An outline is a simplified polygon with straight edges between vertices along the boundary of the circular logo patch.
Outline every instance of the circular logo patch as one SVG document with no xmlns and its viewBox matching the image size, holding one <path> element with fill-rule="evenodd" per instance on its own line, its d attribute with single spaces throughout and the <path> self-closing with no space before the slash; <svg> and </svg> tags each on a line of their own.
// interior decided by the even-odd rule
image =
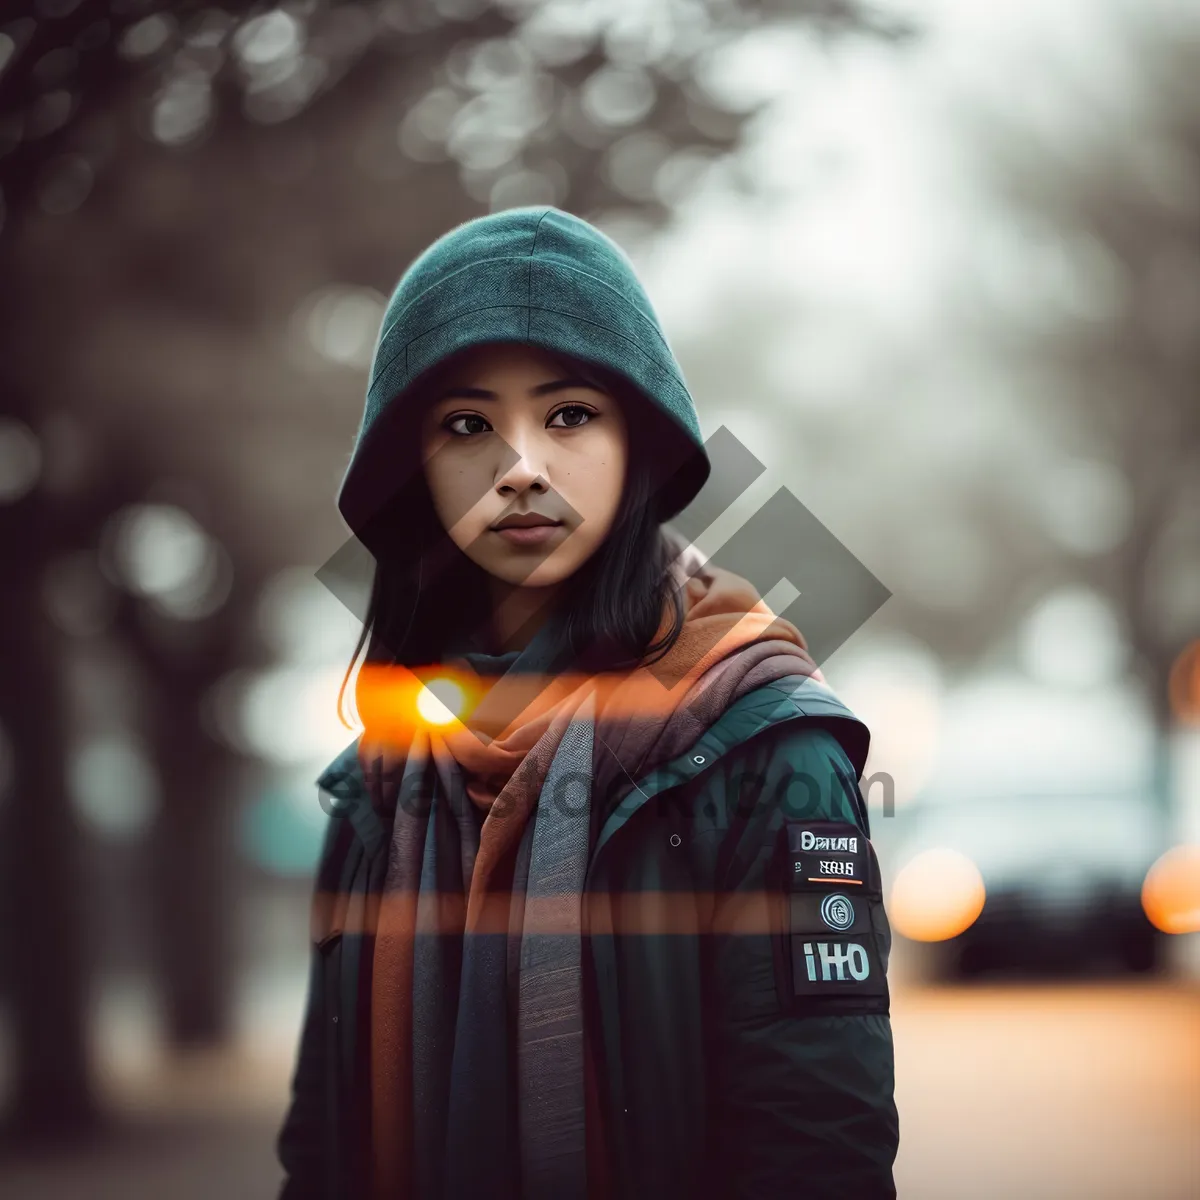
<svg viewBox="0 0 1200 1200">
<path fill-rule="evenodd" d="M 820 915 L 827 925 L 836 930 L 841 931 L 847 930 L 853 925 L 855 918 L 854 908 L 849 898 L 841 893 L 829 893 L 822 901 L 820 907 Z"/>
</svg>

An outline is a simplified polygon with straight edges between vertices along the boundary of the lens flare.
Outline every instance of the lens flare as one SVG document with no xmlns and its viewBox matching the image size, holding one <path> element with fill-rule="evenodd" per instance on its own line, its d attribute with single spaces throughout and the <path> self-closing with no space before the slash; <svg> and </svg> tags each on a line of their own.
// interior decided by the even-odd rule
<svg viewBox="0 0 1200 1200">
<path fill-rule="evenodd" d="M 955 849 L 939 847 L 921 852 L 900 870 L 892 886 L 888 910 L 894 929 L 912 940 L 931 942 L 945 940 L 965 931 L 978 917 L 983 908 L 986 894 L 982 876 L 970 858 Z"/>
<path fill-rule="evenodd" d="M 452 665 L 438 664 L 414 669 L 393 665 L 367 664 L 360 669 L 355 686 L 355 700 L 365 742 L 404 751 L 419 728 L 444 727 L 455 721 L 466 721 L 480 701 L 483 689 L 478 678 L 455 669 Z"/>
<path fill-rule="evenodd" d="M 1163 932 L 1176 934 L 1200 931 L 1200 844 L 1187 844 L 1173 847 L 1160 856 L 1148 871 L 1142 887 L 1141 898 L 1143 909 L 1153 925 Z"/>
<path fill-rule="evenodd" d="M 434 725 L 444 725 L 461 718 L 466 709 L 466 698 L 463 689 L 452 680 L 445 678 L 434 678 L 426 682 L 417 696 L 416 703 L 419 714 L 428 723 Z"/>
</svg>

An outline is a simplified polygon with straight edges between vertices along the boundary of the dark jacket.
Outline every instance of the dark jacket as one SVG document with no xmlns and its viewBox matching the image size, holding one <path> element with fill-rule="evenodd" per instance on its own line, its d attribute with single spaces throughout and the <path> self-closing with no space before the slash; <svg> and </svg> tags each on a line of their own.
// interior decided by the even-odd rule
<svg viewBox="0 0 1200 1200">
<path fill-rule="evenodd" d="M 892 1168 L 899 1140 L 886 972 L 891 940 L 860 780 L 869 738 L 866 727 L 820 682 L 797 676 L 772 683 L 744 695 L 684 754 L 640 778 L 605 817 L 591 856 L 585 891 L 587 1020 L 602 1063 L 605 1123 L 616 1200 L 895 1197 Z M 362 785 L 353 745 L 319 777 L 336 801 L 318 870 L 317 887 L 338 896 L 338 903 L 315 906 L 311 981 L 288 1113 L 276 1147 L 286 1174 L 281 1200 L 342 1200 L 364 1194 L 369 1122 L 366 1081 L 370 940 L 359 933 L 364 902 L 382 885 L 388 836 Z M 680 914 L 693 916 L 695 929 L 679 926 Z"/>
</svg>

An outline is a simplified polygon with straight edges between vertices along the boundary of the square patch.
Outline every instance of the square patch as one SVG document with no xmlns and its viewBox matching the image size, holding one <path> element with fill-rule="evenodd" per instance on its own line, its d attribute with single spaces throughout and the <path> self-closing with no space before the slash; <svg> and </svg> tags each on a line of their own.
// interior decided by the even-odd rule
<svg viewBox="0 0 1200 1200">
<path fill-rule="evenodd" d="M 872 871 L 873 855 L 869 841 L 858 827 L 851 822 L 831 821 L 786 821 L 786 827 L 790 865 L 789 880 L 791 890 L 824 890 L 833 885 L 860 892 L 878 889 L 878 874 Z"/>
<path fill-rule="evenodd" d="M 786 1006 L 824 1012 L 888 1012 L 889 992 L 880 945 L 879 922 L 884 922 L 880 869 L 872 845 L 859 827 L 849 821 L 785 821 L 786 837 L 783 859 L 786 929 L 779 945 L 778 961 L 780 994 Z"/>
</svg>

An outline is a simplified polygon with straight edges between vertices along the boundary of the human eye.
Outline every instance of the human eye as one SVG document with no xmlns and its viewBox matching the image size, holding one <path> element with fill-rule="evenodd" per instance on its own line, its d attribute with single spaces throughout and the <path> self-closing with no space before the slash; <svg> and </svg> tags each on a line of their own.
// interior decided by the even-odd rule
<svg viewBox="0 0 1200 1200">
<path fill-rule="evenodd" d="M 490 428 L 486 420 L 478 414 L 472 413 L 459 414 L 446 418 L 443 422 L 443 427 L 458 436 L 470 436 L 475 433 L 481 433 Z M 456 423 L 471 421 L 480 422 L 485 428 L 461 429 L 456 427 Z"/>
<path fill-rule="evenodd" d="M 583 414 L 584 419 L 567 422 L 556 427 L 565 428 L 573 428 L 587 423 L 598 414 L 583 405 L 573 404 L 559 409 L 551 418 L 550 425 L 559 417 L 567 413 L 578 413 Z"/>
</svg>

